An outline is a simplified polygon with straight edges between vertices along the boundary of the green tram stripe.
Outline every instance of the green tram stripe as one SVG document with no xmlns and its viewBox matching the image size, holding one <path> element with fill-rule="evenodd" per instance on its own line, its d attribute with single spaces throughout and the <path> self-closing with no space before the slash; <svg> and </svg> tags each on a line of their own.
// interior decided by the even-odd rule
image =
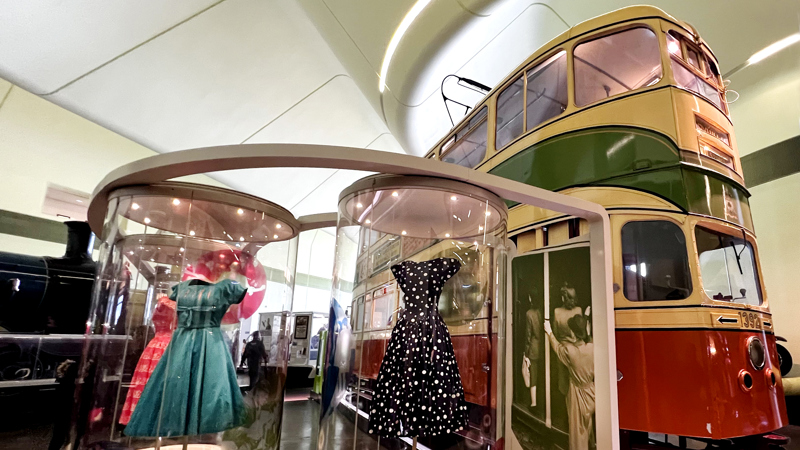
<svg viewBox="0 0 800 450">
<path fill-rule="evenodd" d="M 642 129 L 618 127 L 605 127 L 565 134 L 536 144 L 520 151 L 488 172 L 495 175 L 554 191 L 581 186 L 610 186 L 639 190 L 666 199 L 684 211 L 715 217 L 742 225 L 752 230 L 748 201 L 749 193 L 733 181 L 706 169 L 684 163 L 677 148 L 671 140 L 657 133 Z"/>
</svg>

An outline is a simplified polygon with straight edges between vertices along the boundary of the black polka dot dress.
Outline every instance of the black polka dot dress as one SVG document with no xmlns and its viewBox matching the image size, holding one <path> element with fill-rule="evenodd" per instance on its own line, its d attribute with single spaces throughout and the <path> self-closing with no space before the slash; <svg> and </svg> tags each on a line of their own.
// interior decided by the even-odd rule
<svg viewBox="0 0 800 450">
<path fill-rule="evenodd" d="M 379 373 L 375 393 L 369 407 L 369 433 L 384 436 L 400 437 L 431 436 L 455 432 L 464 429 L 467 423 L 467 410 L 463 388 L 448 329 L 438 312 L 437 306 L 443 285 L 461 268 L 458 260 L 450 258 L 440 258 L 418 263 L 406 261 L 392 267 L 392 271 L 405 295 L 405 309 L 393 330 Z"/>
</svg>

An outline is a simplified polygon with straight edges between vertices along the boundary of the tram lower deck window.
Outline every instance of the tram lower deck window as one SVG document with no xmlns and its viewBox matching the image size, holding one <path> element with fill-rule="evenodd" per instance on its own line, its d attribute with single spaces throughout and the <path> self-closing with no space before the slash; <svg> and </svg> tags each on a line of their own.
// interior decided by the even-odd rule
<svg viewBox="0 0 800 450">
<path fill-rule="evenodd" d="M 624 296 L 631 301 L 646 301 L 679 300 L 687 298 L 692 290 L 685 235 L 682 229 L 674 223 L 666 221 L 639 221 L 626 223 L 621 229 Z"/>
</svg>

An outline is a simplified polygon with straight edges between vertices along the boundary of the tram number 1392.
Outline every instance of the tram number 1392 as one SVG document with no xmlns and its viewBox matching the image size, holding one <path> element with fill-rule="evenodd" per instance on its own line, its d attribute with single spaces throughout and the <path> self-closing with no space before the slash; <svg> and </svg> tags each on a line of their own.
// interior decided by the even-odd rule
<svg viewBox="0 0 800 450">
<path fill-rule="evenodd" d="M 743 327 L 747 328 L 760 329 L 761 327 L 761 319 L 759 315 L 751 312 L 745 312 L 743 311 L 739 313 Z"/>
</svg>

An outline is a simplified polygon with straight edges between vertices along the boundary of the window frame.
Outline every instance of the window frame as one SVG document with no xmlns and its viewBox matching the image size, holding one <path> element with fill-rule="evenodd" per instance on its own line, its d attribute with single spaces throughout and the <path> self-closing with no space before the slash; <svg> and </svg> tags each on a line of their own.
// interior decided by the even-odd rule
<svg viewBox="0 0 800 450">
<path fill-rule="evenodd" d="M 671 28 L 664 31 L 665 36 L 671 36 L 677 39 L 680 44 L 681 51 L 680 55 L 673 54 L 666 49 L 666 53 L 670 61 L 675 61 L 691 73 L 697 76 L 717 90 L 720 96 L 720 101 L 724 108 L 720 108 L 702 95 L 679 86 L 676 83 L 675 86 L 702 98 L 710 103 L 728 117 L 729 115 L 729 109 L 725 94 L 726 90 L 722 78 L 722 73 L 717 76 L 711 73 L 708 63 L 708 59 L 711 58 L 718 72 L 719 70 L 719 65 L 717 60 L 710 57 L 702 46 L 690 43 L 688 38 L 677 29 Z M 689 49 L 698 54 L 700 58 L 703 70 L 697 68 L 687 61 L 687 53 Z M 676 79 L 671 63 L 670 66 L 670 72 L 672 81 Z"/>
<path fill-rule="evenodd" d="M 572 84 L 570 77 L 571 66 L 570 50 L 567 43 L 563 43 L 537 58 L 533 62 L 526 66 L 503 84 L 497 91 L 494 96 L 494 137 L 493 144 L 495 152 L 499 152 L 504 150 L 532 131 L 539 129 L 551 123 L 564 115 L 573 103 Z M 558 114 L 528 130 L 527 125 L 527 103 L 528 81 L 528 72 L 538 67 L 557 56 L 563 52 L 566 59 L 565 63 L 567 67 L 565 74 L 567 89 L 567 101 L 565 110 Z M 501 147 L 497 147 L 497 132 L 498 102 L 500 95 L 504 92 L 520 78 L 522 78 L 523 105 L 522 118 L 522 132 L 514 138 Z"/>
<path fill-rule="evenodd" d="M 489 106 L 485 103 L 481 106 L 477 107 L 473 113 L 462 119 L 462 124 L 457 128 L 449 133 L 442 143 L 438 148 L 438 157 L 433 157 L 441 161 L 445 156 L 456 148 L 466 137 L 471 135 L 471 132 L 479 128 L 485 122 L 489 122 Z M 489 154 L 489 141 L 490 131 L 487 124 L 486 137 L 486 149 L 483 160 L 470 169 L 475 169 L 485 162 Z M 483 110 L 487 111 L 482 120 L 480 120 L 470 127 L 470 122 L 475 118 L 480 115 Z M 468 129 L 466 134 L 460 139 L 456 139 L 459 132 Z M 459 164 L 451 163 L 457 165 Z"/>
<path fill-rule="evenodd" d="M 650 304 L 662 302 L 667 305 L 685 304 L 691 302 L 695 294 L 695 284 L 696 274 L 693 265 L 696 260 L 696 250 L 694 259 L 690 254 L 689 239 L 685 225 L 670 218 L 672 217 L 661 215 L 646 217 L 638 217 L 629 219 L 625 218 L 620 222 L 616 233 L 618 237 L 618 256 L 620 275 L 619 281 L 621 284 L 619 291 L 626 302 L 635 305 L 645 303 L 649 306 L 658 306 Z M 628 297 L 625 287 L 625 268 L 623 260 L 624 249 L 622 239 L 622 231 L 629 224 L 642 222 L 664 222 L 669 223 L 680 229 L 684 236 L 684 247 L 686 267 L 689 278 L 688 292 L 684 298 L 680 299 L 662 299 L 640 300 L 633 300 Z M 694 234 L 691 239 L 694 240 Z"/>
<path fill-rule="evenodd" d="M 662 55 L 666 48 L 659 36 L 660 30 L 655 29 L 651 24 L 644 22 L 634 22 L 621 27 L 612 28 L 602 33 L 598 33 L 578 41 L 574 42 L 569 51 L 569 64 L 571 64 L 571 83 L 570 87 L 571 97 L 571 105 L 579 110 L 593 107 L 608 101 L 612 101 L 627 95 L 634 93 L 638 93 L 645 89 L 653 88 L 664 81 L 666 77 L 666 71 Z M 578 105 L 576 100 L 577 96 L 576 81 L 575 51 L 580 45 L 639 28 L 647 29 L 655 35 L 658 51 L 658 58 L 661 69 L 661 77 L 654 83 L 625 91 L 582 105 Z"/>
<path fill-rule="evenodd" d="M 713 221 L 702 219 L 697 219 L 692 222 L 690 226 L 694 255 L 694 263 L 697 268 L 697 277 L 701 287 L 700 292 L 703 304 L 709 304 L 717 306 L 724 306 L 745 309 L 751 309 L 763 311 L 769 309 L 769 303 L 764 284 L 758 245 L 750 230 L 737 226 L 730 225 L 726 223 Z M 708 296 L 702 281 L 703 276 L 699 258 L 700 254 L 697 243 L 696 230 L 698 226 L 716 233 L 726 234 L 731 236 L 738 237 L 744 229 L 747 242 L 749 244 L 753 254 L 754 270 L 758 292 L 761 304 L 755 305 L 724 300 L 717 300 Z"/>
<path fill-rule="evenodd" d="M 569 52 L 563 47 L 554 50 L 527 67 L 523 71 L 523 79 L 524 77 L 523 88 L 524 92 L 523 97 L 523 131 L 520 137 L 527 133 L 538 129 L 552 122 L 552 121 L 566 113 L 570 105 L 570 85 L 571 83 L 569 75 L 570 71 L 570 61 Z M 528 85 L 529 73 L 535 69 L 542 70 L 556 62 L 562 55 L 565 59 L 565 73 L 564 73 L 567 92 L 567 96 L 564 111 L 538 124 L 531 128 L 528 128 Z"/>
</svg>

